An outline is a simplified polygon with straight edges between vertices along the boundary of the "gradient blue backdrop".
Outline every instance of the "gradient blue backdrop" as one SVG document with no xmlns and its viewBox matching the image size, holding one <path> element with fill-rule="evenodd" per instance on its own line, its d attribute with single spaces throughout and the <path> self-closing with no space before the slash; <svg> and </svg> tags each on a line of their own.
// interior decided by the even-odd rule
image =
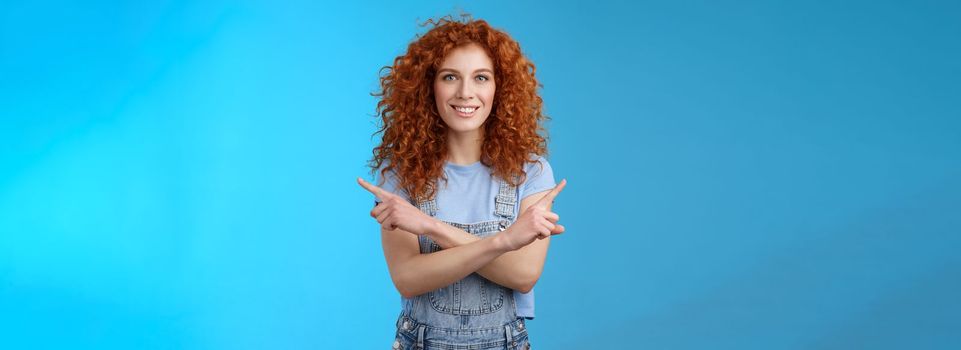
<svg viewBox="0 0 961 350">
<path fill-rule="evenodd" d="M 569 231 L 554 239 L 537 293 L 537 318 L 529 324 L 534 349 L 958 349 L 961 338 L 961 5 L 947 1 L 710 1 L 517 3 L 513 1 L 322 4 L 311 1 L 243 1 L 65 2 L 4 0 L 0 13 L 0 349 L 375 349 L 390 346 L 400 302 L 387 273 L 376 223 L 367 216 L 373 198 L 355 184 L 371 154 L 378 70 L 406 49 L 425 19 L 465 10 L 512 34 L 537 65 L 550 122 L 550 158 L 557 177 L 570 180 L 556 207 Z"/>
</svg>

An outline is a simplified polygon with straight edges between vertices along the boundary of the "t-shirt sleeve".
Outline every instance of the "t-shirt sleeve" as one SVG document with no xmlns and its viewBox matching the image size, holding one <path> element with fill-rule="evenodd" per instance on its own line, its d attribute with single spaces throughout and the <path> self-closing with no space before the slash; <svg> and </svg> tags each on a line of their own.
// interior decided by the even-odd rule
<svg viewBox="0 0 961 350">
<path fill-rule="evenodd" d="M 382 175 L 382 169 L 386 166 L 382 166 L 381 168 L 377 169 L 375 174 L 377 178 L 376 185 L 389 192 L 399 196 L 410 202 L 410 199 L 406 191 L 400 188 L 399 180 L 394 170 L 391 170 Z M 377 204 L 381 201 L 375 197 L 374 200 Z"/>
<path fill-rule="evenodd" d="M 524 182 L 520 187 L 520 196 L 521 200 L 529 196 L 555 187 L 555 183 L 552 168 L 546 159 L 539 155 L 534 162 L 526 163 L 524 169 L 528 178 Z"/>
</svg>

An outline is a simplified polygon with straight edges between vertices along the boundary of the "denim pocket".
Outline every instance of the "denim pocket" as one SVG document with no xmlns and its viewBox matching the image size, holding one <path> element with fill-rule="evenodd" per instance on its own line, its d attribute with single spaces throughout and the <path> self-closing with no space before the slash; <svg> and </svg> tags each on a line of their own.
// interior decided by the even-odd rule
<svg viewBox="0 0 961 350">
<path fill-rule="evenodd" d="M 463 279 L 445 287 L 429 292 L 428 297 L 432 308 L 438 312 L 456 315 L 478 315 L 496 312 L 503 307 L 506 288 L 490 281 L 475 272 Z"/>
</svg>

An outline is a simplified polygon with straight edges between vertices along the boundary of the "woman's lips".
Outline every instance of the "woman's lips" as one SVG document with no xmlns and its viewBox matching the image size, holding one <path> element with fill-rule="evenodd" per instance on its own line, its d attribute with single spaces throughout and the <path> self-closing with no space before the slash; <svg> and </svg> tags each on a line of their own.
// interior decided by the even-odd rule
<svg viewBox="0 0 961 350">
<path fill-rule="evenodd" d="M 473 116 L 479 108 L 474 106 L 467 107 L 463 106 L 452 106 L 452 107 L 458 115 L 465 118 L 469 118 Z"/>
</svg>

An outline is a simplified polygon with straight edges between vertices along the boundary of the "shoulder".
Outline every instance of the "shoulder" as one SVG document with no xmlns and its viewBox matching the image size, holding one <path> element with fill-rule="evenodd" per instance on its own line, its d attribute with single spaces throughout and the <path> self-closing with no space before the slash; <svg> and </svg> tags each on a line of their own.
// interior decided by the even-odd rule
<svg viewBox="0 0 961 350">
<path fill-rule="evenodd" d="M 396 169 L 392 169 L 385 171 L 388 166 L 386 162 L 383 164 L 374 171 L 374 175 L 378 181 L 378 185 L 382 185 L 386 182 L 398 182 L 399 178 Z"/>
<path fill-rule="evenodd" d="M 524 182 L 529 181 L 532 176 L 536 177 L 537 176 L 546 172 L 552 172 L 551 166 L 548 160 L 544 157 L 536 154 L 532 154 L 529 158 L 529 160 L 524 164 L 523 169 L 528 178 Z"/>
<path fill-rule="evenodd" d="M 520 187 L 520 195 L 522 199 L 530 195 L 553 188 L 555 184 L 554 181 L 553 170 L 547 159 L 539 155 L 532 155 L 524 165 L 525 178 Z"/>
<path fill-rule="evenodd" d="M 396 185 L 399 181 L 396 170 L 395 169 L 385 170 L 389 165 L 385 162 L 373 171 L 373 174 L 375 182 L 374 183 L 378 186 L 389 186 Z"/>
<path fill-rule="evenodd" d="M 384 171 L 387 166 L 386 162 L 375 170 L 376 185 L 387 191 L 398 195 L 410 202 L 409 196 L 406 191 L 402 188 L 400 179 L 395 169 Z"/>
</svg>

